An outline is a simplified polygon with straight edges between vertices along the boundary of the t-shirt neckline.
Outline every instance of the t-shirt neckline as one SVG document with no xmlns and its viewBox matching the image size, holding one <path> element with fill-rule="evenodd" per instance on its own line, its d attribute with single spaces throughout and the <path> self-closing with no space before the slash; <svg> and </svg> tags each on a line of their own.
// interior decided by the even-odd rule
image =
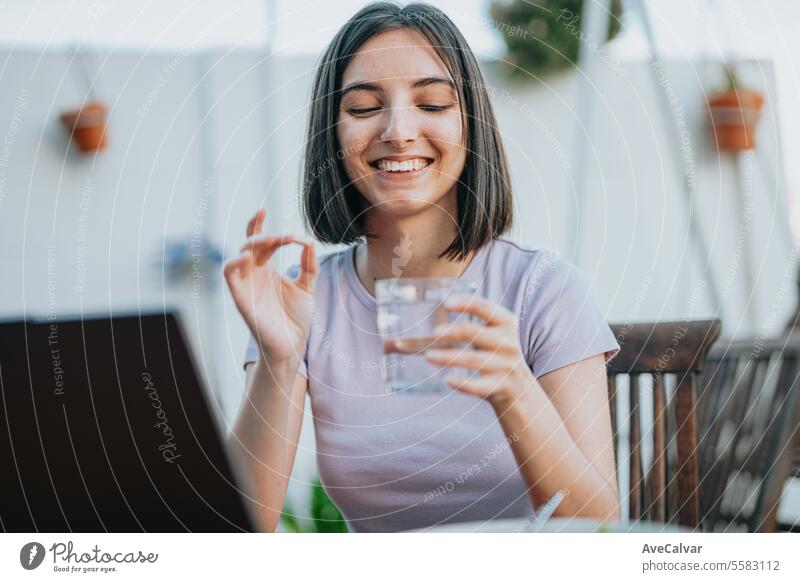
<svg viewBox="0 0 800 582">
<path fill-rule="evenodd" d="M 345 252 L 343 258 L 345 263 L 344 268 L 346 278 L 352 291 L 366 307 L 373 311 L 377 311 L 377 300 L 369 293 L 360 280 L 355 269 L 355 259 L 354 255 L 357 244 L 353 244 Z M 476 279 L 478 275 L 485 271 L 484 267 L 490 248 L 493 245 L 494 239 L 478 249 L 472 258 L 466 269 L 456 278 L 459 280 L 472 280 Z"/>
</svg>

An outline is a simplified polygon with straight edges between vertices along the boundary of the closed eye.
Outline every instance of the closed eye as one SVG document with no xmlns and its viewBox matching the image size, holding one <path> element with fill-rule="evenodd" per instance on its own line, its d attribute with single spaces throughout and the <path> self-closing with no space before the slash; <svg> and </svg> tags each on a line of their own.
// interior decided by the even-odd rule
<svg viewBox="0 0 800 582">
<path fill-rule="evenodd" d="M 365 116 L 380 110 L 380 107 L 375 107 L 371 108 L 352 108 L 348 110 L 348 113 L 355 116 Z M 445 105 L 441 106 L 437 105 L 426 105 L 419 105 L 418 108 L 426 112 L 440 112 L 452 108 L 452 105 Z"/>
<path fill-rule="evenodd" d="M 378 107 L 374 107 L 372 108 L 352 108 L 347 111 L 352 115 L 357 116 L 367 115 L 381 109 Z"/>
<path fill-rule="evenodd" d="M 438 106 L 434 105 L 420 105 L 419 108 L 424 111 L 429 112 L 438 112 L 450 109 L 453 105 Z"/>
</svg>

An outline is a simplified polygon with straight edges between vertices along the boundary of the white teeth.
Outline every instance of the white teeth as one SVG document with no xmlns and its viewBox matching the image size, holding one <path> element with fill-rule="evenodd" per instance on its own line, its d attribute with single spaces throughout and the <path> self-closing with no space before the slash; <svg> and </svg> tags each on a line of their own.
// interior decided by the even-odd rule
<svg viewBox="0 0 800 582">
<path fill-rule="evenodd" d="M 431 162 L 427 159 L 417 159 L 405 160 L 401 162 L 389 160 L 378 160 L 377 165 L 379 169 L 394 172 L 404 172 L 421 170 Z"/>
</svg>

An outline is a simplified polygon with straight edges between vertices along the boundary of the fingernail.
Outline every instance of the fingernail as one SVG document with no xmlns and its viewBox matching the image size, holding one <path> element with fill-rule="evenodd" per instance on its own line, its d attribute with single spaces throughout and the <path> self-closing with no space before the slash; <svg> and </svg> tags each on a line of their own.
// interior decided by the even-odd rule
<svg viewBox="0 0 800 582">
<path fill-rule="evenodd" d="M 434 349 L 430 349 L 425 352 L 425 354 L 426 358 L 431 359 L 438 359 L 443 357 L 444 355 L 442 351 L 440 350 Z"/>
<path fill-rule="evenodd" d="M 449 326 L 445 325 L 436 325 L 433 329 L 433 333 L 437 335 L 443 334 L 447 332 L 449 328 Z"/>
</svg>

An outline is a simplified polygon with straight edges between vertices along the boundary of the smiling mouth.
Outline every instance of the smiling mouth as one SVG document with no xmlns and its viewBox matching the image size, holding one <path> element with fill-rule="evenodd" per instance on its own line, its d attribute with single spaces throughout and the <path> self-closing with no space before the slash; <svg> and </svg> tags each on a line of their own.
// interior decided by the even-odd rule
<svg viewBox="0 0 800 582">
<path fill-rule="evenodd" d="M 400 161 L 387 159 L 380 159 L 369 163 L 374 168 L 390 173 L 404 173 L 421 171 L 434 161 L 427 158 L 414 158 Z"/>
</svg>

